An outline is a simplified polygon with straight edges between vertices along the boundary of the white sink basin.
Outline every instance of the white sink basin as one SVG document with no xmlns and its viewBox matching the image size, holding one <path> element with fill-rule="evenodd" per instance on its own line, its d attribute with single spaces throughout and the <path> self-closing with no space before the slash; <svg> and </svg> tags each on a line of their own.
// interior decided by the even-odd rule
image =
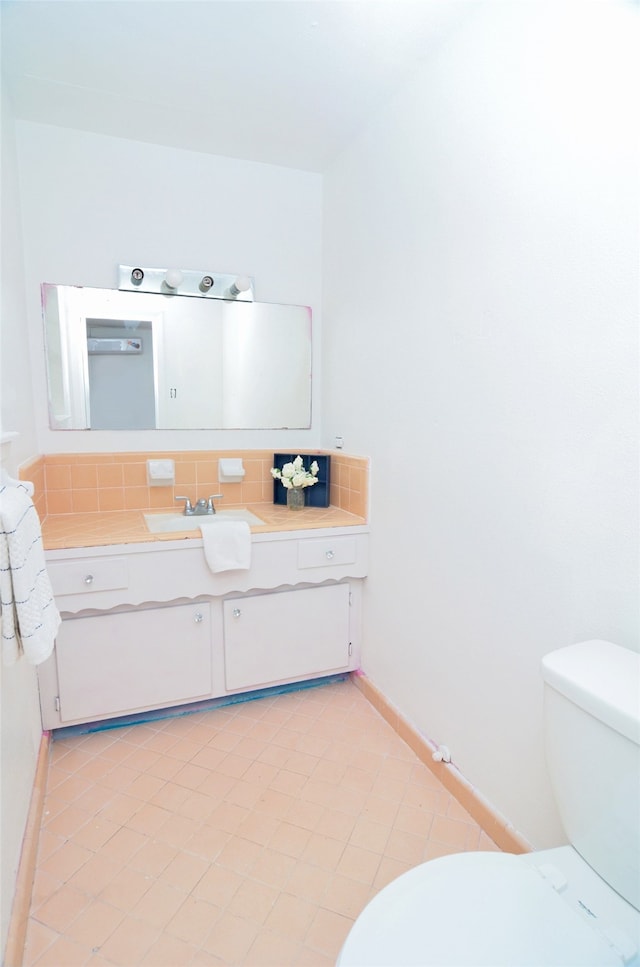
<svg viewBox="0 0 640 967">
<path fill-rule="evenodd" d="M 242 520 L 253 526 L 263 525 L 264 521 L 245 508 L 219 510 L 213 515 L 202 515 L 186 516 L 177 512 L 157 513 L 145 513 L 144 518 L 149 531 L 153 533 L 165 533 L 195 530 L 199 529 L 201 524 L 213 524 L 217 521 L 224 520 Z"/>
</svg>

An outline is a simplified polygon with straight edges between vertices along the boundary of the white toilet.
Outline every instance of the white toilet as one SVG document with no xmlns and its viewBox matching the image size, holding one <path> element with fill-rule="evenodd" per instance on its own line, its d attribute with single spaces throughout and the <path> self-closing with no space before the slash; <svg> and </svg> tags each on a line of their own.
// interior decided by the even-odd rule
<svg viewBox="0 0 640 967">
<path fill-rule="evenodd" d="M 547 759 L 560 814 L 571 845 L 519 856 L 490 852 L 455 854 L 427 862 L 405 873 L 382 890 L 361 913 L 348 936 L 338 959 L 338 967 L 449 967 L 575 967 L 640 966 L 640 655 L 605 641 L 594 640 L 572 645 L 543 658 Z"/>
</svg>

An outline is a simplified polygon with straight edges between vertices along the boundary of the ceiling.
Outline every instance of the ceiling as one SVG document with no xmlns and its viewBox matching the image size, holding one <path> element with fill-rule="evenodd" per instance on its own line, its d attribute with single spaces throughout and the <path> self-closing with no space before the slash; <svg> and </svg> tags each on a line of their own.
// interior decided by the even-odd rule
<svg viewBox="0 0 640 967">
<path fill-rule="evenodd" d="M 197 151 L 319 172 L 336 156 L 367 118 L 407 79 L 479 0 L 176 0 L 1 0 L 3 70 L 17 118 Z"/>
</svg>

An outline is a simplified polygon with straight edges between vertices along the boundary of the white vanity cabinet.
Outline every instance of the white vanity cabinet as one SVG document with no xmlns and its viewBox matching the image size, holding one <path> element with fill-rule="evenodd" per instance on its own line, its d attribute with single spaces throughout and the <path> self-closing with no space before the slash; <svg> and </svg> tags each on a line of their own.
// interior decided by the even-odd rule
<svg viewBox="0 0 640 967">
<path fill-rule="evenodd" d="M 364 527 L 253 535 L 251 569 L 214 573 L 207 567 L 200 538 L 47 552 L 47 565 L 56 601 L 63 618 L 53 654 L 38 670 L 43 727 L 49 729 L 95 721 L 348 671 L 358 667 L 360 651 L 360 600 L 368 562 L 368 535 Z"/>
</svg>

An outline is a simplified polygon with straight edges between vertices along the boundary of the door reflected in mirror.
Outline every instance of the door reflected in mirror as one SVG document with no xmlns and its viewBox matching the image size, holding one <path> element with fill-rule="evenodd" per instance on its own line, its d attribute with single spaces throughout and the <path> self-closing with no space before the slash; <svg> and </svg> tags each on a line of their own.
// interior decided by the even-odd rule
<svg viewBox="0 0 640 967">
<path fill-rule="evenodd" d="M 308 429 L 311 423 L 311 310 L 307 307 L 248 302 L 200 300 L 196 298 L 48 284 L 42 286 L 50 426 L 54 429 Z"/>
</svg>

